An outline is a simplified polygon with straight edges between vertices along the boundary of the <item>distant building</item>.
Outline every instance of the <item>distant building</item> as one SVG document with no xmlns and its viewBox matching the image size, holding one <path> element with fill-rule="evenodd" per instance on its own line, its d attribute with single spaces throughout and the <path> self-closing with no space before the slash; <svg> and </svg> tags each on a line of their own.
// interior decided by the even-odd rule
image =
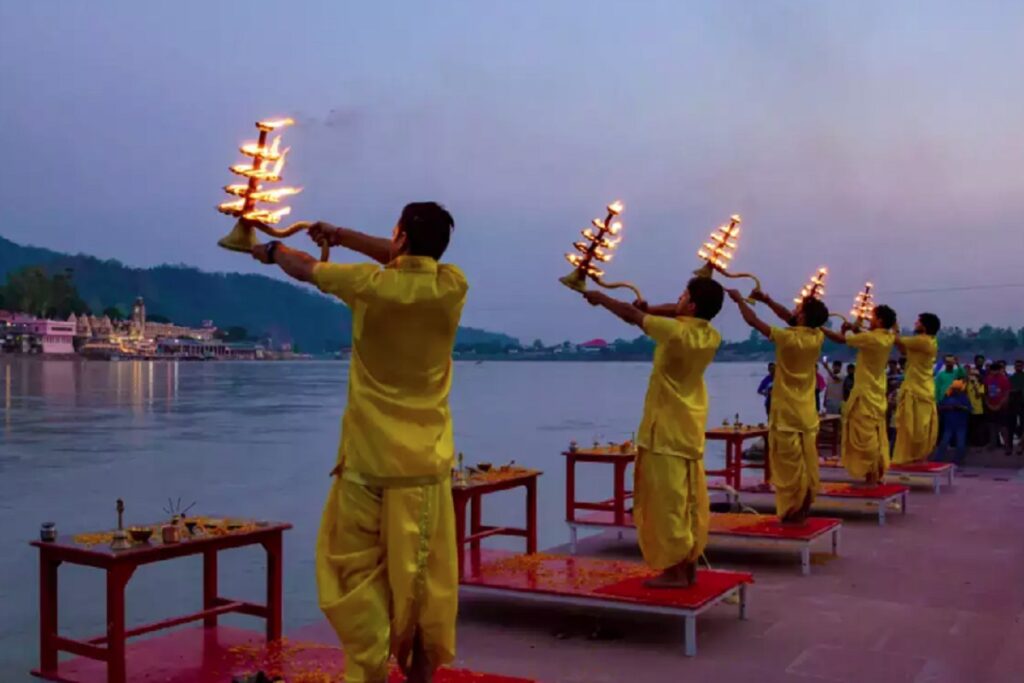
<svg viewBox="0 0 1024 683">
<path fill-rule="evenodd" d="M 19 353 L 70 354 L 74 353 L 75 324 L 64 321 L 42 319 L 29 315 L 0 311 L 0 345 L 5 351 Z"/>
<path fill-rule="evenodd" d="M 593 339 L 577 345 L 577 351 L 584 353 L 597 353 L 608 348 L 608 343 L 603 339 L 597 338 L 599 339 Z"/>
</svg>

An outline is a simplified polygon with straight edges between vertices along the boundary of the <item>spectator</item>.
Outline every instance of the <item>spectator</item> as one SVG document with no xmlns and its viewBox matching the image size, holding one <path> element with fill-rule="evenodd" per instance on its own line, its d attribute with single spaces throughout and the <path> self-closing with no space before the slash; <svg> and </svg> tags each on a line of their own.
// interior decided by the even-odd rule
<svg viewBox="0 0 1024 683">
<path fill-rule="evenodd" d="M 966 452 L 966 443 L 968 424 L 968 420 L 971 410 L 970 402 L 966 392 L 966 383 L 962 380 L 955 380 L 950 386 L 946 396 L 938 403 L 938 410 L 943 416 L 943 429 L 936 451 L 935 460 L 941 462 L 945 461 L 946 452 L 951 440 L 955 448 L 953 463 L 958 466 L 962 466 Z"/>
<path fill-rule="evenodd" d="M 764 397 L 766 414 L 770 414 L 771 397 L 771 393 L 774 381 L 775 370 L 776 366 L 774 362 L 768 363 L 768 374 L 762 380 L 757 390 L 758 394 Z"/>
<path fill-rule="evenodd" d="M 990 430 L 990 448 L 998 448 L 1002 439 L 1005 455 L 1012 455 L 1012 435 L 1010 431 L 1010 420 L 1009 401 L 1011 388 L 1010 381 L 1005 372 L 1005 362 L 1000 361 L 993 363 L 984 380 L 986 391 L 986 406 Z"/>
<path fill-rule="evenodd" d="M 988 370 L 988 364 L 984 355 L 979 354 L 974 357 L 974 366 L 978 372 L 981 380 L 983 383 Z"/>
<path fill-rule="evenodd" d="M 1018 437 L 1018 452 L 1024 454 L 1024 359 L 1017 359 L 1014 364 L 1014 373 L 1010 378 L 1011 389 L 1009 403 L 1011 431 L 1010 438 Z"/>
<path fill-rule="evenodd" d="M 822 364 L 828 376 L 825 392 L 825 412 L 828 414 L 840 414 L 844 396 L 842 372 L 842 365 L 841 361 L 832 361 L 831 366 L 824 362 Z"/>
<path fill-rule="evenodd" d="M 816 371 L 816 386 L 815 395 L 817 412 L 820 414 L 822 410 L 822 396 L 827 386 L 825 378 L 820 371 Z"/>
<path fill-rule="evenodd" d="M 968 369 L 968 377 L 966 385 L 966 391 L 971 407 L 971 413 L 969 417 L 968 430 L 969 443 L 975 447 L 982 447 L 988 442 L 988 431 L 984 413 L 985 395 L 985 387 L 975 366 L 971 365 Z"/>
<path fill-rule="evenodd" d="M 943 368 L 937 374 L 935 378 L 936 402 L 940 401 L 945 397 L 952 382 L 958 379 L 962 380 L 966 379 L 966 374 L 962 368 L 958 367 L 955 356 L 947 354 L 944 358 Z"/>
<path fill-rule="evenodd" d="M 895 411 L 900 387 L 903 383 L 904 375 L 900 368 L 899 360 L 895 359 L 890 359 L 887 364 L 886 383 L 887 411 L 886 422 L 889 434 L 891 448 L 895 447 Z"/>
<path fill-rule="evenodd" d="M 845 402 L 849 397 L 853 389 L 855 377 L 855 363 L 847 363 L 847 373 L 843 383 L 843 401 Z"/>
</svg>

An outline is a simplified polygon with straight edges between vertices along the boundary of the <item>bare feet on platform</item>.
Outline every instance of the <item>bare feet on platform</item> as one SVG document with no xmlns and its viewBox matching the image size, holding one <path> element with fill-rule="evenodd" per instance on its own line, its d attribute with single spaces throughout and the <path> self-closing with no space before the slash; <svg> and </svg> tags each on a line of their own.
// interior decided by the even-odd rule
<svg viewBox="0 0 1024 683">
<path fill-rule="evenodd" d="M 658 589 L 674 589 L 687 588 L 696 584 L 696 563 L 683 562 L 668 568 L 657 576 L 645 581 L 644 584 L 647 588 Z"/>
<path fill-rule="evenodd" d="M 430 661 L 425 649 L 420 631 L 417 629 L 414 639 L 411 665 L 406 673 L 407 679 L 407 683 L 432 683 L 434 679 L 435 668 Z"/>
</svg>

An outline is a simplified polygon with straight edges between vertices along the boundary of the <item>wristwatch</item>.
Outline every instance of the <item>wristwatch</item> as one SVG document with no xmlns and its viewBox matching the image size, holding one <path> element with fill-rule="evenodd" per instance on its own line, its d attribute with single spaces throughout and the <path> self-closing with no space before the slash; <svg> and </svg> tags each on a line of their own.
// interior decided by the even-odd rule
<svg viewBox="0 0 1024 683">
<path fill-rule="evenodd" d="M 268 263 L 272 264 L 276 263 L 275 258 L 276 250 L 283 243 L 279 240 L 273 240 L 268 242 L 266 252 Z"/>
</svg>

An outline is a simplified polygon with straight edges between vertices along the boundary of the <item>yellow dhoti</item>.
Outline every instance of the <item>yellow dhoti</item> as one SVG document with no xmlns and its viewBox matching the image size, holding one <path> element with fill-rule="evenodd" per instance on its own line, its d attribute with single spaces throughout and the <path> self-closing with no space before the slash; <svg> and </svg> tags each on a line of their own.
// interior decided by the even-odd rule
<svg viewBox="0 0 1024 683">
<path fill-rule="evenodd" d="M 901 396 L 896 409 L 895 421 L 897 430 L 892 459 L 893 464 L 905 464 L 924 461 L 933 452 L 938 436 L 938 416 L 935 399 L 906 394 Z"/>
<path fill-rule="evenodd" d="M 889 467 L 889 442 L 885 419 L 885 410 L 878 410 L 869 401 L 858 398 L 852 398 L 845 406 L 842 424 L 841 462 L 850 475 L 861 480 L 871 475 L 879 482 Z"/>
<path fill-rule="evenodd" d="M 814 501 L 820 483 L 817 443 L 817 430 L 803 432 L 769 429 L 768 446 L 769 450 L 768 454 L 771 471 L 771 482 L 775 488 L 776 514 L 781 518 L 791 515 L 805 506 L 809 507 Z"/>
<path fill-rule="evenodd" d="M 645 561 L 652 569 L 660 571 L 683 562 L 696 562 L 706 548 L 710 522 L 710 504 L 702 460 L 662 454 L 639 448 L 634 469 L 634 504 L 633 515 L 640 547 Z"/>
<path fill-rule="evenodd" d="M 317 544 L 316 565 L 320 606 L 337 633 L 346 654 L 346 683 L 384 683 L 387 679 L 389 654 L 394 654 L 400 663 L 408 664 L 415 634 L 418 629 L 428 657 L 436 665 L 446 664 L 454 658 L 458 587 L 454 513 L 449 479 L 431 485 L 387 488 L 368 486 L 345 479 L 344 475 L 336 477 L 325 505 Z"/>
</svg>

